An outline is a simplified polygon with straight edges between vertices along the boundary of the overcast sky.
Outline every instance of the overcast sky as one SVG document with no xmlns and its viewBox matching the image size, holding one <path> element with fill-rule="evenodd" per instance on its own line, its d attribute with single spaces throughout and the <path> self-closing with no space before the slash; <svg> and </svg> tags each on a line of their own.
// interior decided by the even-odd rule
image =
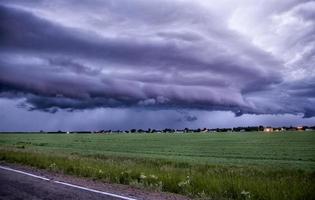
<svg viewBox="0 0 315 200">
<path fill-rule="evenodd" d="M 315 125 L 315 2 L 300 0 L 222 0 L 218 1 L 192 0 L 66 0 L 0 0 L 0 131 L 73 130 L 83 130 L 145 128 L 227 127 L 261 125 L 283 126 L 298 125 Z"/>
</svg>

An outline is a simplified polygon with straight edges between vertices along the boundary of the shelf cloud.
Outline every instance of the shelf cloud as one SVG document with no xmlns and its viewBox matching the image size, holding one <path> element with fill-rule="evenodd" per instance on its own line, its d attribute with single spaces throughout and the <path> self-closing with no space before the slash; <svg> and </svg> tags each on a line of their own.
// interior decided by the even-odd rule
<svg viewBox="0 0 315 200">
<path fill-rule="evenodd" d="M 226 0 L 215 4 L 207 1 L 163 0 L 146 1 L 142 0 L 131 1 L 119 0 L 100 1 L 96 0 L 71 1 L 27 1 L 14 0 L 0 3 L 0 98 L 23 100 L 23 109 L 45 111 L 54 113 L 60 110 L 68 111 L 103 108 L 136 108 L 152 110 L 178 110 L 233 111 L 237 117 L 244 114 L 302 114 L 306 117 L 315 117 L 315 1 L 288 0 L 272 1 L 260 1 L 258 9 L 256 1 L 241 1 L 232 5 L 230 0 Z M 198 117 L 187 115 L 185 121 L 196 121 Z"/>
</svg>

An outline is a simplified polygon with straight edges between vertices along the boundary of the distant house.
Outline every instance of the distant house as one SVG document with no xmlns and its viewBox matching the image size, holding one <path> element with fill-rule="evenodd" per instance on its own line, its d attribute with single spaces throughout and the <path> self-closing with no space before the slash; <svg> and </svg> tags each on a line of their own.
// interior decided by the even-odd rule
<svg viewBox="0 0 315 200">
<path fill-rule="evenodd" d="M 206 128 L 205 127 L 202 131 L 201 129 L 201 132 L 205 133 L 210 131 Z"/>
<path fill-rule="evenodd" d="M 182 130 L 175 130 L 174 134 L 175 133 L 184 133 L 184 131 Z"/>
<path fill-rule="evenodd" d="M 274 129 L 270 127 L 266 127 L 266 129 L 265 127 L 263 131 L 266 132 L 273 132 L 274 130 Z"/>
<path fill-rule="evenodd" d="M 306 129 L 302 126 L 299 126 L 295 128 L 297 129 L 295 130 L 300 131 L 304 131 Z"/>
</svg>

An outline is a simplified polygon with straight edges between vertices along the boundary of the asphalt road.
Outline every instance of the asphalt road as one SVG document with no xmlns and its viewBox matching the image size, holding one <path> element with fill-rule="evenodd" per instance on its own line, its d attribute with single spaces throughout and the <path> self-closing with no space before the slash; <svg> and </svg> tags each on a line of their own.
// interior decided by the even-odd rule
<svg viewBox="0 0 315 200">
<path fill-rule="evenodd" d="M 0 200 L 43 200 L 41 199 L 49 200 L 62 200 L 66 199 L 85 200 L 122 200 L 119 198 L 111 197 L 106 195 L 82 190 L 80 189 L 58 184 L 52 181 L 48 181 L 39 179 L 22 174 L 2 169 L 0 169 Z"/>
</svg>

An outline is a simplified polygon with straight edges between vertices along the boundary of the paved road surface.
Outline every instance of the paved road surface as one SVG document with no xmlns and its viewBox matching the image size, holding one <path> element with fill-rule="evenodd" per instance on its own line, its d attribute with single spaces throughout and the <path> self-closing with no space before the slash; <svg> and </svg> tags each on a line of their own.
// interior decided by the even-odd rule
<svg viewBox="0 0 315 200">
<path fill-rule="evenodd" d="M 0 200 L 43 200 L 41 199 L 49 200 L 62 200 L 66 199 L 85 200 L 121 200 L 121 199 L 91 192 L 59 184 L 49 181 L 42 180 L 22 174 L 2 169 L 0 169 Z"/>
</svg>

